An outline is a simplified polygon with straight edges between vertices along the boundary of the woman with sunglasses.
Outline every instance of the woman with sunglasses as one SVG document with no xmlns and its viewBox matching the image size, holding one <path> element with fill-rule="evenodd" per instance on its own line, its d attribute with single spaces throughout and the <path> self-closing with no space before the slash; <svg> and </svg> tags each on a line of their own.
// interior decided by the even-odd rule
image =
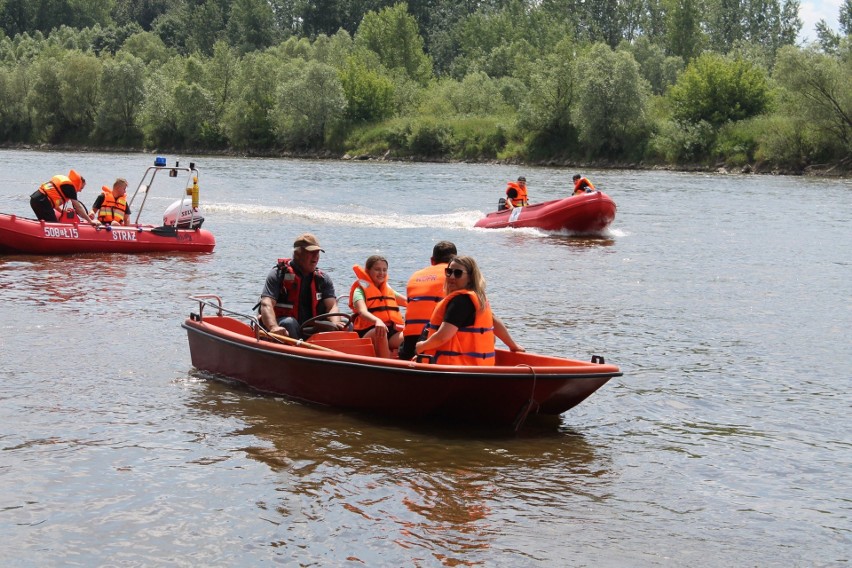
<svg viewBox="0 0 852 568">
<path fill-rule="evenodd" d="M 445 272 L 446 278 L 444 288 L 446 296 L 436 307 L 426 328 L 426 339 L 417 343 L 415 349 L 416 354 L 430 356 L 432 363 L 451 365 L 495 366 L 495 335 L 513 351 L 525 351 L 512 338 L 501 320 L 492 313 L 485 292 L 485 281 L 475 260 L 467 255 L 452 258 Z"/>
</svg>

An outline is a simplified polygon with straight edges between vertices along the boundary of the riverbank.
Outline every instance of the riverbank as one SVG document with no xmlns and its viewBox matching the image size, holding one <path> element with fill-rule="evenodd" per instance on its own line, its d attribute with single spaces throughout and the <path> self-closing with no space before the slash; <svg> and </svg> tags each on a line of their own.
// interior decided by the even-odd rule
<svg viewBox="0 0 852 568">
<path fill-rule="evenodd" d="M 490 164 L 571 168 L 585 171 L 592 170 L 628 170 L 690 172 L 702 173 L 800 176 L 852 178 L 852 155 L 846 161 L 836 164 L 815 164 L 802 167 L 780 167 L 757 163 L 733 167 L 723 163 L 711 164 L 671 164 L 635 162 L 580 161 L 564 159 L 550 159 L 533 161 L 488 159 L 484 160 L 467 159 L 459 160 L 430 156 L 393 156 L 389 151 L 382 155 L 337 153 L 329 150 L 306 151 L 256 150 L 239 151 L 235 150 L 161 148 L 157 149 L 137 148 L 81 146 L 64 144 L 1 144 L 0 148 L 6 149 L 57 152 L 91 152 L 108 153 L 189 154 L 199 156 L 218 156 L 255 158 L 278 158 L 324 160 L 441 163 L 457 163 Z"/>
</svg>

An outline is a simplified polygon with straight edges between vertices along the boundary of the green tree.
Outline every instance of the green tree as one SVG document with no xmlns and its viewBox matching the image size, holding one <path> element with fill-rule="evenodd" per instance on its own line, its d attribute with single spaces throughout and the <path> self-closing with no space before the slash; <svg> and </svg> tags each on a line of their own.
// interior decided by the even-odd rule
<svg viewBox="0 0 852 568">
<path fill-rule="evenodd" d="M 278 86 L 276 107 L 272 114 L 272 118 L 278 139 L 286 148 L 322 148 L 326 136 L 343 117 L 346 107 L 345 94 L 336 70 L 332 67 L 315 61 L 311 61 L 305 64 L 297 64 L 287 73 L 288 78 Z"/>
<path fill-rule="evenodd" d="M 144 83 L 144 96 L 138 119 L 139 126 L 147 143 L 154 147 L 177 148 L 182 146 L 178 124 L 177 109 L 174 95 L 177 85 L 182 81 L 184 64 L 181 58 L 176 56 L 163 65 L 156 68 L 146 79 Z"/>
<path fill-rule="evenodd" d="M 526 93 L 526 99 L 521 103 L 518 116 L 518 127 L 528 133 L 529 144 L 533 151 L 551 155 L 571 153 L 576 148 L 577 130 L 572 121 L 571 112 L 577 96 L 576 71 L 577 60 L 575 44 L 569 40 L 564 40 L 550 53 L 536 63 L 530 73 L 529 88 Z"/>
<path fill-rule="evenodd" d="M 19 34 L 29 33 L 35 31 L 35 23 L 40 7 L 39 3 L 31 0 L 5 0 L 0 6 L 0 25 L 7 36 L 13 37 Z"/>
<path fill-rule="evenodd" d="M 840 30 L 845 36 L 852 36 L 852 0 L 845 0 L 841 6 L 838 18 Z"/>
<path fill-rule="evenodd" d="M 120 52 L 116 57 L 105 61 L 100 82 L 101 99 L 97 110 L 96 131 L 99 139 L 105 142 L 136 145 L 141 141 L 141 133 L 137 124 L 137 117 L 143 101 L 144 91 L 145 62 L 129 53 Z"/>
<path fill-rule="evenodd" d="M 761 68 L 746 60 L 727 58 L 719 54 L 705 53 L 688 65 L 687 69 L 669 91 L 667 96 L 672 106 L 672 115 L 675 120 L 692 123 L 704 121 L 717 128 L 727 122 L 740 120 L 757 115 L 765 111 L 769 103 L 769 88 L 766 74 Z"/>
<path fill-rule="evenodd" d="M 653 94 L 660 95 L 664 93 L 669 86 L 675 83 L 679 74 L 686 65 L 680 57 L 666 56 L 662 46 L 651 42 L 645 35 L 638 38 L 632 43 L 623 42 L 619 48 L 630 52 L 639 65 L 642 77 L 650 84 Z"/>
<path fill-rule="evenodd" d="M 227 31 L 230 42 L 241 53 L 263 49 L 272 45 L 279 39 L 275 28 L 274 17 L 270 4 L 264 0 L 233 0 L 227 26 Z"/>
<path fill-rule="evenodd" d="M 227 104 L 222 121 L 223 132 L 233 147 L 241 149 L 261 148 L 270 148 L 275 146 L 275 135 L 271 118 L 271 114 L 277 103 L 276 86 L 280 82 L 281 68 L 280 60 L 271 53 L 253 52 L 242 57 L 234 84 L 236 88 L 234 95 Z"/>
<path fill-rule="evenodd" d="M 687 61 L 691 60 L 701 52 L 705 39 L 701 31 L 701 8 L 698 0 L 664 0 L 666 5 L 666 41 L 668 54 L 680 57 Z"/>
<path fill-rule="evenodd" d="M 101 95 L 100 90 L 100 81 L 102 70 L 101 60 L 92 54 L 77 52 L 70 52 L 64 58 L 61 71 L 59 75 L 61 104 L 60 110 L 65 122 L 77 140 L 84 141 L 93 133 L 94 126 Z"/>
<path fill-rule="evenodd" d="M 852 153 L 852 91 L 849 87 L 852 82 L 852 60 L 843 61 L 837 57 L 819 53 L 812 49 L 800 50 L 793 47 L 785 47 L 779 53 L 774 73 L 774 77 L 779 84 L 785 86 L 783 99 L 787 113 L 805 118 L 810 127 L 820 133 L 828 144 L 833 144 L 838 150 L 838 157 L 848 160 Z"/>
<path fill-rule="evenodd" d="M 175 55 L 174 51 L 167 48 L 163 41 L 159 36 L 151 32 L 140 32 L 129 37 L 122 46 L 119 53 L 123 52 L 139 58 L 147 65 L 152 65 L 156 66 L 163 65 Z"/>
<path fill-rule="evenodd" d="M 117 24 L 122 25 L 134 22 L 138 24 L 146 31 L 151 31 L 153 22 L 159 16 L 165 13 L 170 6 L 174 4 L 174 0 L 116 0 L 115 7 L 112 12 Z"/>
<path fill-rule="evenodd" d="M 0 66 L 0 140 L 11 141 L 27 141 L 31 134 L 31 121 L 29 108 L 26 102 L 28 79 L 28 70 L 26 66 L 22 65 L 8 69 Z"/>
<path fill-rule="evenodd" d="M 707 24 L 711 46 L 715 50 L 725 54 L 729 52 L 737 41 L 743 39 L 744 35 L 743 27 L 745 18 L 743 0 L 710 0 L 707 4 L 708 9 Z"/>
<path fill-rule="evenodd" d="M 390 8 L 386 8 L 378 12 L 369 12 L 364 17 L 355 36 L 355 44 L 377 53 L 381 62 L 388 70 L 401 72 L 408 77 L 424 86 L 432 76 L 432 61 L 424 51 L 424 42 L 418 31 L 416 22 L 407 12 L 407 4 L 400 3 Z"/>
<path fill-rule="evenodd" d="M 227 107 L 234 98 L 237 91 L 235 81 L 239 70 L 240 62 L 235 51 L 225 41 L 219 41 L 213 46 L 213 57 L 205 61 L 202 76 L 202 80 L 207 90 L 212 97 L 214 120 L 218 125 L 223 117 Z"/>
<path fill-rule="evenodd" d="M 629 155 L 632 148 L 648 134 L 647 110 L 648 86 L 640 74 L 639 66 L 630 53 L 623 51 L 614 51 L 604 44 L 595 44 L 577 61 L 577 99 L 572 114 L 573 121 L 578 127 L 580 140 L 592 154 L 613 158 Z"/>
<path fill-rule="evenodd" d="M 394 111 L 393 97 L 395 89 L 394 82 L 376 67 L 368 65 L 364 58 L 351 55 L 346 60 L 345 64 L 340 72 L 340 80 L 346 100 L 346 119 L 355 122 L 369 122 L 382 120 L 391 117 Z"/>
<path fill-rule="evenodd" d="M 33 124 L 33 139 L 38 142 L 54 142 L 60 139 L 67 128 L 62 113 L 61 78 L 62 62 L 54 57 L 43 57 L 36 61 L 30 68 L 29 90 L 27 94 L 26 103 L 31 112 Z"/>
</svg>

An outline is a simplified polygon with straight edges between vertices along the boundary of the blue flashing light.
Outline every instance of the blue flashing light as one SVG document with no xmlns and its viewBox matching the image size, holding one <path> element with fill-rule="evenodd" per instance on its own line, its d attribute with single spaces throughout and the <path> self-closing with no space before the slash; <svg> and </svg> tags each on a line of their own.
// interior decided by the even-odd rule
<svg viewBox="0 0 852 568">
<path fill-rule="evenodd" d="M 155 159 L 154 165 L 157 167 L 165 167 L 166 165 L 166 158 L 161 156 L 157 156 Z"/>
</svg>

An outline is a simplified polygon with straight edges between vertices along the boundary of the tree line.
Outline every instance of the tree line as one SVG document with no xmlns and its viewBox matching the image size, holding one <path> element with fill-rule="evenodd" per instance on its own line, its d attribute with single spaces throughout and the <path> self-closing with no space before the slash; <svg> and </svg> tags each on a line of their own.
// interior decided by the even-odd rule
<svg viewBox="0 0 852 568">
<path fill-rule="evenodd" d="M 801 28 L 797 0 L 426 0 L 410 4 L 365 0 L 0 0 L 0 142 L 258 153 L 308 152 L 409 158 L 568 163 L 721 164 L 798 171 L 813 165 L 852 167 L 852 0 L 841 5 L 839 34 L 820 21 L 815 42 L 801 47 L 795 43 Z"/>
</svg>

